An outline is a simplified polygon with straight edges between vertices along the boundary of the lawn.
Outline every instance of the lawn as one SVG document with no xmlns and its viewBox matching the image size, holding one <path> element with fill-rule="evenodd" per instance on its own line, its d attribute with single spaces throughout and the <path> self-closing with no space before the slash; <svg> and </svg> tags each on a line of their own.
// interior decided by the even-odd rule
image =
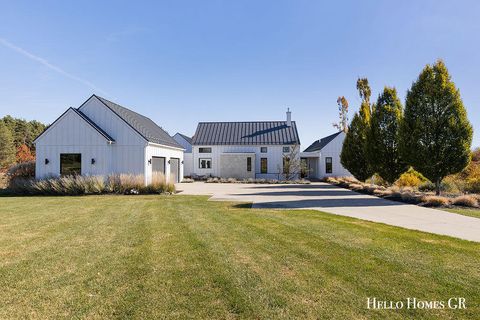
<svg viewBox="0 0 480 320">
<path fill-rule="evenodd" d="M 225 202 L 208 202 L 206 197 L 182 196 L 88 196 L 84 197 L 0 197 L 0 319 L 19 318 L 133 318 L 142 319 L 175 318 L 219 319 L 240 318 L 271 319 L 275 318 L 398 319 L 410 318 L 477 319 L 480 312 L 480 244 L 313 211 L 258 210 Z M 451 297 L 466 297 L 467 310 L 367 310 L 367 296 L 390 300 L 404 300 L 408 297 L 430 300 L 445 300 Z"/>
<path fill-rule="evenodd" d="M 446 208 L 448 209 L 443 209 L 446 211 L 472 217 L 480 218 L 480 209 L 464 208 Z"/>
</svg>

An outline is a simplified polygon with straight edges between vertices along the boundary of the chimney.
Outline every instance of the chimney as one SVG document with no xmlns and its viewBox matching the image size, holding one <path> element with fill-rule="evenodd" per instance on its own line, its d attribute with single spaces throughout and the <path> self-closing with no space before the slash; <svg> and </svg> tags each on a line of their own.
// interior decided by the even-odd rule
<svg viewBox="0 0 480 320">
<path fill-rule="evenodd" d="M 289 128 L 291 125 L 291 112 L 289 108 L 287 108 L 286 117 L 287 115 L 286 123 Z"/>
</svg>

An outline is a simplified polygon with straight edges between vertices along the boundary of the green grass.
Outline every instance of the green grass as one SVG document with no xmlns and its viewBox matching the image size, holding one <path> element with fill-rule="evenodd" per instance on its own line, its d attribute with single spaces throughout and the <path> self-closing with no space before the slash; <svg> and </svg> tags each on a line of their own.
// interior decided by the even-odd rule
<svg viewBox="0 0 480 320">
<path fill-rule="evenodd" d="M 313 211 L 259 210 L 224 202 L 208 202 L 206 197 L 182 196 L 90 196 L 86 197 L 0 197 L 0 319 L 21 318 L 99 318 L 143 319 L 176 318 L 218 319 L 239 318 L 271 319 L 275 318 L 400 319 L 408 318 L 477 319 L 480 312 L 480 244 Z M 409 297 L 430 300 L 443 300 L 458 296 L 467 298 L 467 310 L 367 310 L 366 297 L 400 301 Z"/>
<path fill-rule="evenodd" d="M 479 218 L 480 218 L 480 209 L 468 208 L 447 208 L 443 210 L 450 212 L 463 215 L 468 216 Z"/>
</svg>

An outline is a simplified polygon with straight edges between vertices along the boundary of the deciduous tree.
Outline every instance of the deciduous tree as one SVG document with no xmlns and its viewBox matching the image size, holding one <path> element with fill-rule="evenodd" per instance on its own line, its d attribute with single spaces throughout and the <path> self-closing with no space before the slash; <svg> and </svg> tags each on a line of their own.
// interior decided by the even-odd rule
<svg viewBox="0 0 480 320">
<path fill-rule="evenodd" d="M 362 101 L 359 113 L 355 113 L 345 138 L 340 156 L 342 165 L 359 180 L 364 181 L 374 174 L 369 162 L 367 156 L 366 143 L 367 135 L 370 125 L 371 110 L 370 99 L 371 91 L 366 78 L 362 78 L 357 80 L 357 88 Z"/>
<path fill-rule="evenodd" d="M 372 114 L 370 125 L 370 129 L 367 135 L 367 153 L 368 160 L 373 170 L 389 183 L 395 182 L 408 168 L 404 161 L 400 158 L 399 143 L 399 131 L 402 118 L 403 110 L 402 104 L 398 98 L 395 88 L 391 88 L 385 87 L 383 91 L 379 96 Z"/>
<path fill-rule="evenodd" d="M 347 99 L 343 96 L 339 97 L 338 97 L 337 101 L 339 113 L 339 122 L 337 123 L 333 123 L 333 126 L 339 130 L 340 131 L 347 132 L 348 130 L 348 107 L 349 107 Z"/>
<path fill-rule="evenodd" d="M 459 91 L 454 84 L 443 61 L 439 60 L 434 65 L 428 65 L 423 69 L 418 78 L 407 93 L 405 112 L 400 131 L 401 137 L 401 154 L 406 161 L 436 185 L 436 193 L 439 194 L 442 180 L 448 175 L 460 172 L 468 165 L 471 157 L 471 146 L 473 131 L 472 127 L 467 117 L 467 113 L 462 101 Z"/>
</svg>

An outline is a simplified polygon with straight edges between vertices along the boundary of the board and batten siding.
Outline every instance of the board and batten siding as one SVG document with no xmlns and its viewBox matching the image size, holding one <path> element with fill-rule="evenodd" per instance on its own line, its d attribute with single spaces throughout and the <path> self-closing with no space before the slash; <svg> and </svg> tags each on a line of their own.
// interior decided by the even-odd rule
<svg viewBox="0 0 480 320">
<path fill-rule="evenodd" d="M 348 170 L 343 167 L 340 161 L 340 155 L 342 150 L 343 144 L 345 137 L 345 133 L 341 133 L 330 142 L 320 151 L 319 168 L 319 178 L 329 177 L 334 176 L 338 177 L 343 176 L 351 176 L 351 174 Z M 327 156 L 332 158 L 332 173 L 327 175 L 325 165 Z"/>
<path fill-rule="evenodd" d="M 283 146 L 294 147 L 291 145 L 198 145 L 194 145 L 192 151 L 193 173 L 200 176 L 212 176 L 219 177 L 221 176 L 220 167 L 221 155 L 227 153 L 255 153 L 255 178 L 276 179 L 281 178 L 279 174 L 283 169 Z M 204 158 L 208 158 L 212 159 L 212 169 L 200 169 L 199 160 Z M 261 158 L 267 158 L 268 172 L 267 174 L 261 174 Z M 199 153 L 199 148 L 203 148 L 206 147 L 213 149 L 211 153 Z M 261 147 L 267 147 L 267 153 L 261 153 Z"/>
<path fill-rule="evenodd" d="M 184 154 L 182 149 L 175 148 L 149 143 L 145 149 L 145 159 L 147 159 L 144 170 L 146 174 L 146 184 L 151 183 L 152 179 L 152 165 L 147 161 L 155 157 L 165 157 L 165 177 L 167 181 L 176 182 L 171 180 L 170 173 L 170 165 L 168 162 L 171 158 L 175 158 L 180 160 L 180 166 L 179 181 L 183 180 L 184 174 L 183 170 L 184 166 L 182 163 L 184 160 Z"/>
<path fill-rule="evenodd" d="M 60 154 L 65 153 L 78 153 L 82 154 L 82 174 L 96 175 L 112 169 L 109 166 L 111 162 L 110 157 L 112 146 L 108 144 L 106 139 L 87 123 L 73 110 L 69 109 L 65 114 L 44 133 L 36 142 L 36 178 L 43 178 L 53 176 L 58 176 L 60 173 Z M 95 159 L 95 164 L 91 165 L 91 159 Z M 49 163 L 45 163 L 46 158 Z"/>
</svg>

